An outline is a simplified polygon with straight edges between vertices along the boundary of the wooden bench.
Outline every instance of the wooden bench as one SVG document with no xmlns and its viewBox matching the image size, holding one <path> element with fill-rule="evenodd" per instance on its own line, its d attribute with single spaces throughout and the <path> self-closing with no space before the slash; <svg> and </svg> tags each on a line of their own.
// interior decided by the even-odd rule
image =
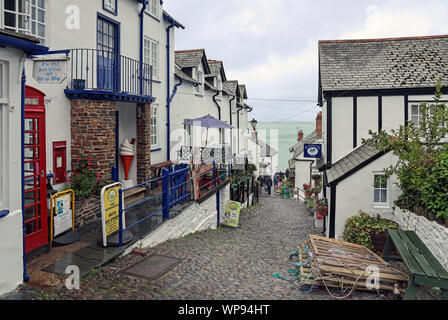
<svg viewBox="0 0 448 320">
<path fill-rule="evenodd" d="M 411 274 L 410 278 L 404 299 L 409 300 L 415 299 L 421 286 L 437 287 L 441 289 L 442 295 L 444 300 L 448 300 L 448 273 L 414 231 L 394 230 L 388 230 L 388 238 L 385 245 L 383 253 L 383 258 L 387 260 L 396 259 L 402 260 L 408 268 Z M 400 257 L 390 255 L 391 251 L 394 246 L 398 252 Z"/>
</svg>

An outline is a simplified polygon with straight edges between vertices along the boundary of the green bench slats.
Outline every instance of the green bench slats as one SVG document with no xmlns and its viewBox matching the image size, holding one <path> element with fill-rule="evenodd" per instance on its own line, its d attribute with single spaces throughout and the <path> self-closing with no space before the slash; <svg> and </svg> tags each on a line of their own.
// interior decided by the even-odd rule
<svg viewBox="0 0 448 320">
<path fill-rule="evenodd" d="M 398 230 L 398 232 L 401 238 L 408 248 L 413 257 L 417 262 L 423 271 L 422 275 L 426 275 L 426 276 L 438 278 L 438 276 L 426 259 L 424 255 L 419 249 L 411 240 L 406 232 L 402 230 Z"/>
<path fill-rule="evenodd" d="M 435 257 L 414 231 L 406 231 L 398 229 L 399 230 L 388 230 L 389 236 L 383 254 L 385 258 L 389 256 L 390 250 L 393 243 L 399 254 L 409 269 L 412 274 L 409 283 L 404 299 L 407 300 L 413 299 L 417 296 L 420 286 L 429 286 L 442 288 L 441 289 L 443 299 L 448 300 L 448 272 Z"/>
<path fill-rule="evenodd" d="M 413 242 L 419 249 L 425 257 L 427 261 L 431 264 L 432 269 L 436 272 L 439 278 L 444 279 L 448 279 L 448 273 L 445 269 L 429 250 L 419 237 L 417 236 L 415 232 L 411 231 L 406 231 L 406 233 Z"/>
<path fill-rule="evenodd" d="M 401 256 L 408 267 L 413 274 L 424 274 L 424 272 L 418 263 L 414 258 L 409 250 L 406 246 L 397 230 L 389 230 L 389 235 L 391 238 L 400 255 Z"/>
</svg>

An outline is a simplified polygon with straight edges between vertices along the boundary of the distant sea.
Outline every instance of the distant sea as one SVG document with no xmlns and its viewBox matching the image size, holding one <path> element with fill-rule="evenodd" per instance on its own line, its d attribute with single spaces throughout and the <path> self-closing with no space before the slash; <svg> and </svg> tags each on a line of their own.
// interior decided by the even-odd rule
<svg viewBox="0 0 448 320">
<path fill-rule="evenodd" d="M 305 137 L 311 133 L 315 130 L 315 122 L 301 122 L 288 121 L 284 122 L 259 122 L 257 125 L 257 131 L 264 129 L 266 130 L 266 142 L 274 148 L 278 147 L 279 155 L 279 170 L 284 172 L 288 167 L 288 162 L 291 156 L 289 149 L 297 143 L 298 131 L 303 130 Z M 270 137 L 270 130 L 278 130 L 278 146 Z M 248 128 L 251 128 L 250 123 Z"/>
</svg>

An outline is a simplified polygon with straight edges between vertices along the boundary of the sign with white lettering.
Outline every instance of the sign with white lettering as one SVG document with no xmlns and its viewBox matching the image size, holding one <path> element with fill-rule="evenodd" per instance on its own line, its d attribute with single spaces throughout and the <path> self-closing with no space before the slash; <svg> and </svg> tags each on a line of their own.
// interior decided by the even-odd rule
<svg viewBox="0 0 448 320">
<path fill-rule="evenodd" d="M 34 63 L 33 76 L 36 81 L 40 84 L 60 84 L 66 79 L 67 75 L 68 62 L 67 59 L 59 60 L 37 60 L 33 61 Z"/>
</svg>

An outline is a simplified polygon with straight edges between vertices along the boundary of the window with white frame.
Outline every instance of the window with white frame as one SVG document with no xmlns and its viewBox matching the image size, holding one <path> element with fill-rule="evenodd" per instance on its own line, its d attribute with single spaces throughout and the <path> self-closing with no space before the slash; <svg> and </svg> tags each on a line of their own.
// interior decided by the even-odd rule
<svg viewBox="0 0 448 320">
<path fill-rule="evenodd" d="M 203 90 L 203 84 L 204 80 L 203 77 L 203 73 L 199 70 L 196 68 L 197 69 L 193 69 L 193 79 L 200 83 L 200 85 L 195 86 L 194 89 L 196 94 L 202 94 Z"/>
<path fill-rule="evenodd" d="M 149 0 L 148 3 L 146 10 L 148 13 L 155 17 L 158 17 L 158 4 L 159 0 Z"/>
<path fill-rule="evenodd" d="M 151 146 L 157 146 L 158 144 L 158 105 L 154 104 L 152 104 L 151 107 L 150 123 L 151 137 Z"/>
<path fill-rule="evenodd" d="M 414 124 L 415 126 L 419 126 L 423 118 L 423 113 L 421 104 L 411 104 L 411 120 Z M 434 112 L 435 105 L 430 105 L 430 111 L 432 115 Z M 440 127 L 444 127 L 446 123 L 442 123 Z"/>
<path fill-rule="evenodd" d="M 159 43 L 147 37 L 145 37 L 144 42 L 144 63 L 145 63 L 152 66 L 153 76 L 154 80 L 159 78 Z"/>
<path fill-rule="evenodd" d="M 2 0 L 3 9 L 2 26 L 4 29 L 14 31 L 19 33 L 28 34 L 38 37 L 42 44 L 45 42 L 46 34 L 46 21 L 47 17 L 46 4 L 46 0 Z"/>
<path fill-rule="evenodd" d="M 379 205 L 388 205 L 388 178 L 383 174 L 375 174 L 374 177 L 374 204 Z"/>
</svg>

